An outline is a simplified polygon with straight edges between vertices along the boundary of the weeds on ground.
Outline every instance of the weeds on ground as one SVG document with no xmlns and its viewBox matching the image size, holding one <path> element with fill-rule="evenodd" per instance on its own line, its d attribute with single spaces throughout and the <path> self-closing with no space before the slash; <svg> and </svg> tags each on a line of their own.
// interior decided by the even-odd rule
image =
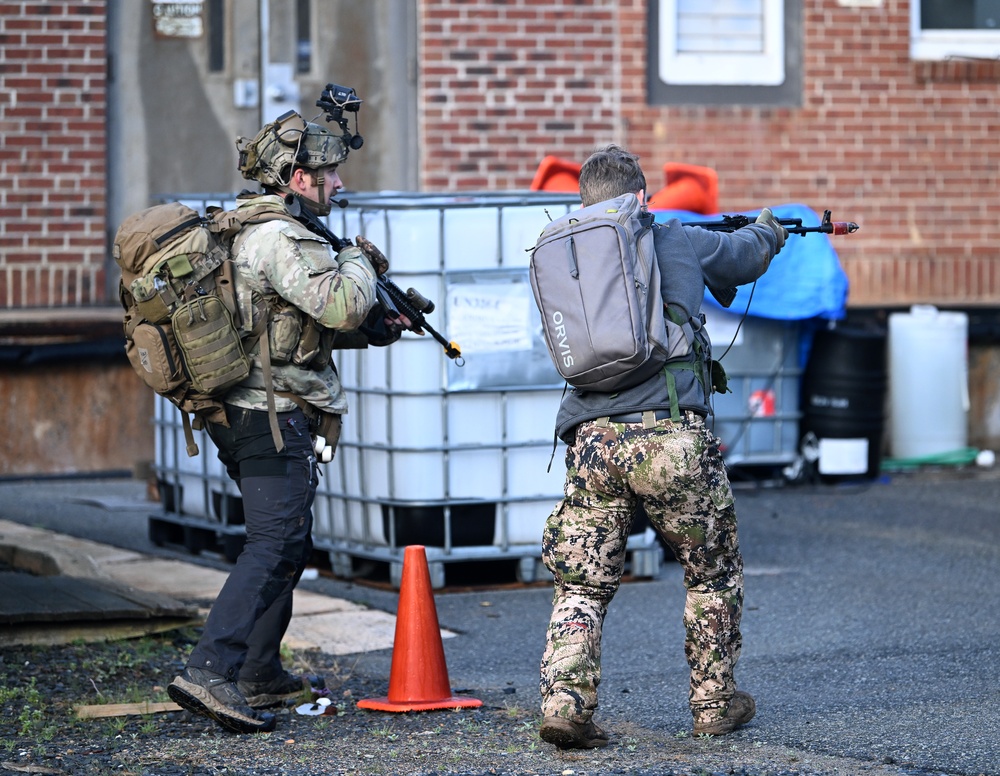
<svg viewBox="0 0 1000 776">
<path fill-rule="evenodd" d="M 84 682 L 82 693 L 74 699 L 75 705 L 90 705 L 108 703 L 136 703 L 144 701 L 162 701 L 167 699 L 165 688 L 172 678 L 172 669 L 180 670 L 194 637 L 189 629 L 159 634 L 154 634 L 132 639 L 100 643 L 75 643 L 58 680 L 70 686 Z M 164 673 L 163 666 L 169 667 Z"/>
<path fill-rule="evenodd" d="M 0 659 L 0 751 L 38 750 L 69 728 L 87 725 L 108 738 L 120 737 L 127 728 L 132 728 L 134 735 L 149 735 L 156 730 L 156 722 L 149 718 L 122 717 L 85 720 L 77 719 L 75 706 L 167 700 L 166 685 L 172 677 L 163 674 L 183 665 L 183 657 L 194 641 L 190 630 L 180 630 L 121 641 L 89 643 L 78 641 L 58 648 L 23 646 L 6 650 Z"/>
<path fill-rule="evenodd" d="M 32 677 L 25 685 L 0 687 L 0 721 L 7 723 L 2 726 L 14 732 L 19 737 L 39 742 L 50 741 L 55 735 L 59 725 L 54 721 L 46 719 L 44 710 L 46 702 L 42 691 L 38 688 L 36 678 Z M 16 747 L 16 742 L 5 738 L 0 740 L 0 746 L 9 751 Z"/>
</svg>

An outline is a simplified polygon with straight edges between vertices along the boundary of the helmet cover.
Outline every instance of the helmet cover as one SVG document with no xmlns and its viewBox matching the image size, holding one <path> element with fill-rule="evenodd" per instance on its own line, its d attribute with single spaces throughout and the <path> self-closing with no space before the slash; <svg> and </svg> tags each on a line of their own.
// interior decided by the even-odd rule
<svg viewBox="0 0 1000 776">
<path fill-rule="evenodd" d="M 297 113 L 290 111 L 274 121 L 264 126 L 252 140 L 241 137 L 237 141 L 239 156 L 239 170 L 245 179 L 257 181 L 266 186 L 281 187 L 288 185 L 288 176 L 293 165 L 313 170 L 341 163 L 347 158 L 348 149 L 343 139 L 322 126 L 306 121 Z"/>
</svg>

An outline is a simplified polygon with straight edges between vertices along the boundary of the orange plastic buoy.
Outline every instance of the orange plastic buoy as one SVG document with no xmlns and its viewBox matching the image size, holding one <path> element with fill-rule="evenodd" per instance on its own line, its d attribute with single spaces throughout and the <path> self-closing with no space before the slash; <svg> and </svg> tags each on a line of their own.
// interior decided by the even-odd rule
<svg viewBox="0 0 1000 776">
<path fill-rule="evenodd" d="M 535 191 L 564 192 L 575 193 L 579 192 L 579 176 L 582 164 L 563 159 L 552 155 L 547 155 L 541 161 L 529 189 Z"/>
<path fill-rule="evenodd" d="M 708 215 L 718 213 L 718 174 L 713 168 L 701 166 L 668 161 L 663 167 L 666 186 L 647 198 L 651 210 L 683 210 Z"/>
<path fill-rule="evenodd" d="M 386 697 L 359 700 L 357 706 L 364 709 L 397 712 L 480 707 L 483 701 L 478 699 L 452 696 L 424 546 L 413 545 L 405 547 L 388 694 Z"/>
</svg>

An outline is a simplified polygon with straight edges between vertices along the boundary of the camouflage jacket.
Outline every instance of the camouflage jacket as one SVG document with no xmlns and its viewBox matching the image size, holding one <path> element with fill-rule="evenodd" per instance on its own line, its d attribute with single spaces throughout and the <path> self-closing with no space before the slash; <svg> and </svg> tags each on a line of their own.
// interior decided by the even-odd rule
<svg viewBox="0 0 1000 776">
<path fill-rule="evenodd" d="M 250 289 L 268 299 L 279 297 L 319 323 L 323 328 L 345 332 L 357 330 L 375 303 L 376 276 L 374 268 L 357 247 L 349 246 L 335 255 L 330 244 L 300 224 L 279 218 L 246 227 L 239 236 L 234 260 L 240 277 Z M 291 364 L 272 364 L 273 390 L 293 393 L 319 409 L 340 414 L 347 412 L 346 396 L 331 361 L 318 369 Z M 250 409 L 267 409 L 266 393 L 258 343 L 250 354 L 254 363 L 250 375 L 226 395 L 226 403 Z M 273 204 L 277 209 L 284 206 L 281 196 L 263 195 L 239 201 L 238 208 Z M 294 403 L 282 397 L 275 397 L 278 412 L 294 409 Z"/>
</svg>

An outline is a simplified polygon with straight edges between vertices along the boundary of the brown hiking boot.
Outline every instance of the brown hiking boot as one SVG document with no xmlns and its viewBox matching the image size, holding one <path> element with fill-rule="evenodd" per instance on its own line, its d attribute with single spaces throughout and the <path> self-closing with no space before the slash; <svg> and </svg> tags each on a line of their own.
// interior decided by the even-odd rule
<svg viewBox="0 0 1000 776">
<path fill-rule="evenodd" d="M 168 695 L 179 705 L 189 711 L 211 718 L 228 731 L 240 734 L 274 731 L 276 720 L 273 714 L 259 712 L 249 706 L 235 683 L 218 674 L 202 669 L 187 667 L 168 686 Z"/>
<path fill-rule="evenodd" d="M 272 679 L 262 682 L 239 681 L 237 685 L 241 693 L 245 696 L 247 705 L 255 709 L 266 708 L 297 699 L 311 700 L 315 694 L 325 689 L 325 681 L 322 676 L 293 674 L 286 670 Z"/>
<path fill-rule="evenodd" d="M 718 736 L 727 734 L 748 722 L 754 717 L 756 709 L 754 699 L 747 693 L 740 691 L 736 691 L 723 717 L 719 719 L 707 722 L 694 722 L 693 735 L 703 735 Z"/>
<path fill-rule="evenodd" d="M 587 749 L 607 746 L 609 742 L 608 736 L 604 731 L 591 721 L 584 723 L 579 723 L 557 716 L 549 716 L 544 718 L 539 731 L 540 738 L 544 741 L 554 745 L 561 749 Z"/>
</svg>

